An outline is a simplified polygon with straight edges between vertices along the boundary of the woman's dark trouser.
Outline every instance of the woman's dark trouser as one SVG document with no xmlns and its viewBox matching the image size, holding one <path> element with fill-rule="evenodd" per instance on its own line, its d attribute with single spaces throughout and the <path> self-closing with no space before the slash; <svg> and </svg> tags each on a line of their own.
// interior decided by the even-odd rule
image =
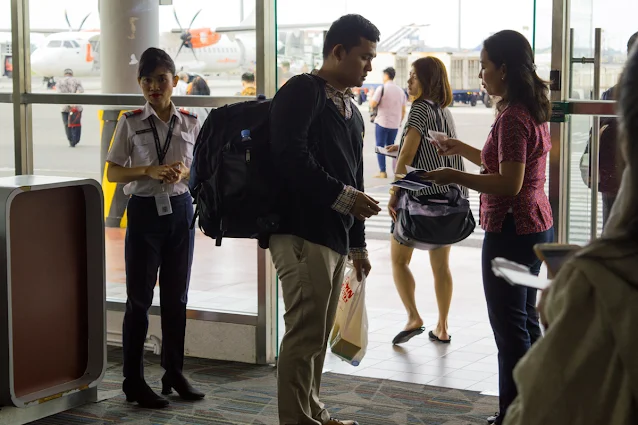
<svg viewBox="0 0 638 425">
<path fill-rule="evenodd" d="M 194 229 L 190 229 L 193 213 L 192 199 L 189 193 L 171 197 L 172 215 L 158 216 L 154 197 L 144 197 L 132 196 L 127 205 L 128 224 L 125 242 L 125 250 L 127 301 L 123 327 L 124 376 L 131 379 L 143 378 L 143 351 L 149 323 L 148 318 L 148 311 L 152 303 L 158 271 L 159 275 L 162 339 L 161 365 L 168 372 L 181 372 L 183 368 L 187 297 L 194 246 Z"/>
<path fill-rule="evenodd" d="M 499 404 L 500 412 L 496 424 L 502 423 L 508 407 L 517 395 L 517 390 L 513 377 L 513 370 L 517 363 L 526 353 L 532 344 L 541 337 L 538 313 L 536 309 L 537 290 L 509 284 L 501 278 L 496 277 L 492 271 L 491 260 L 499 256 L 529 267 L 531 272 L 538 276 L 542 262 L 535 255 L 533 248 L 535 244 L 552 242 L 554 234 L 553 228 L 544 232 L 517 236 L 513 214 L 507 214 L 501 233 L 486 232 L 482 252 L 482 275 L 489 317 L 498 349 L 499 389 Z"/>
</svg>

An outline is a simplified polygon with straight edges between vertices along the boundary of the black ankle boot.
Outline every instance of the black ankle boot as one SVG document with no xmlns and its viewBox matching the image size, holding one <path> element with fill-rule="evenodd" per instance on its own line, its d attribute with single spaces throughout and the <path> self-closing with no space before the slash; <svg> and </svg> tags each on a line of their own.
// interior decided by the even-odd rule
<svg viewBox="0 0 638 425">
<path fill-rule="evenodd" d="M 143 379 L 132 379 L 126 378 L 123 384 L 123 390 L 126 396 L 127 402 L 137 402 L 141 407 L 153 409 L 165 408 L 169 403 L 167 400 L 153 392 L 153 391 Z"/>
<path fill-rule="evenodd" d="M 182 373 L 172 373 L 166 372 L 162 378 L 162 394 L 165 395 L 171 394 L 173 388 L 183 400 L 199 400 L 204 398 L 205 394 L 191 386 L 191 385 Z"/>
</svg>

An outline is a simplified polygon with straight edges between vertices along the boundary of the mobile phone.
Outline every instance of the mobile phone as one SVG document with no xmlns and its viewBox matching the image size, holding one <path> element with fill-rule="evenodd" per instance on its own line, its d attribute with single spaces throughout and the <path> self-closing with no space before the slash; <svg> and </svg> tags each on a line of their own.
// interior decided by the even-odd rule
<svg viewBox="0 0 638 425">
<path fill-rule="evenodd" d="M 564 263 L 579 250 L 581 249 L 581 246 L 572 244 L 545 243 L 541 244 L 537 244 L 534 246 L 534 250 L 538 258 L 546 264 L 549 273 L 552 278 L 557 274 Z"/>
</svg>

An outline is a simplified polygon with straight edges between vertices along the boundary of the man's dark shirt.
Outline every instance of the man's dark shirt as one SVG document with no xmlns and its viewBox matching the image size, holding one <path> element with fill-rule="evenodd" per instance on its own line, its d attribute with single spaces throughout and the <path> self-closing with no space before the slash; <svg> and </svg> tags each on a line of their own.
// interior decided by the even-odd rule
<svg viewBox="0 0 638 425">
<path fill-rule="evenodd" d="M 310 242 L 325 246 L 343 255 L 365 252 L 365 223 L 355 219 L 351 214 L 343 214 L 339 201 L 347 198 L 348 188 L 363 191 L 363 149 L 364 121 L 357 107 L 352 107 L 352 116 L 348 120 L 332 99 L 327 99 L 327 86 L 325 81 L 319 77 L 303 74 L 292 78 L 279 90 L 272 102 L 270 116 L 270 136 L 274 170 L 282 186 L 280 209 L 282 220 L 279 233 L 298 236 Z"/>
</svg>

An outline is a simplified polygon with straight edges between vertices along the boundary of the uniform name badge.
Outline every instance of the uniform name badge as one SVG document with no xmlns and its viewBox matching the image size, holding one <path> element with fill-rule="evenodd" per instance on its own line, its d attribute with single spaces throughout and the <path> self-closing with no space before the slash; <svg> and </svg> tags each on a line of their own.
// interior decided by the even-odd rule
<svg viewBox="0 0 638 425">
<path fill-rule="evenodd" d="M 157 210 L 158 216 L 163 216 L 172 214 L 172 208 L 169 195 L 165 192 L 163 187 L 162 192 L 154 196 Z"/>
</svg>

